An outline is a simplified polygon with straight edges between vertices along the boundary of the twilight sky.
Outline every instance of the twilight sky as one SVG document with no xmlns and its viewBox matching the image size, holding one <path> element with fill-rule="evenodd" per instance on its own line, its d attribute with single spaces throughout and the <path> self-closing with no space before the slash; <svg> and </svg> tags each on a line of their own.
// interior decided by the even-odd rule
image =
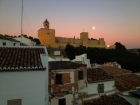
<svg viewBox="0 0 140 105">
<path fill-rule="evenodd" d="M 140 0 L 23 0 L 24 7 L 23 22 L 23 34 L 26 34 L 30 36 L 37 37 L 37 31 L 41 28 L 43 27 L 43 21 L 47 18 L 50 23 L 50 27 L 51 29 L 55 29 L 55 34 L 56 36 L 73 38 L 74 37 L 79 38 L 80 33 L 84 31 L 89 33 L 89 38 L 96 38 L 94 39 L 104 38 L 106 44 L 112 45 L 116 42 L 121 42 L 127 48 L 140 48 Z M 21 34 L 21 14 L 22 0 L 0 0 L 0 34 L 17 35 L 17 36 Z M 92 29 L 92 27 L 95 27 L 95 30 Z"/>
</svg>

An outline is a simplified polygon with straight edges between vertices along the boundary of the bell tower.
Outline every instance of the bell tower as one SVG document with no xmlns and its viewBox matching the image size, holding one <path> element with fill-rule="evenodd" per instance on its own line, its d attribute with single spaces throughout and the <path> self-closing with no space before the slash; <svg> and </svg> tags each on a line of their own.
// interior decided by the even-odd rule
<svg viewBox="0 0 140 105">
<path fill-rule="evenodd" d="M 43 23 L 44 28 L 50 29 L 49 28 L 49 21 L 46 19 Z"/>
<path fill-rule="evenodd" d="M 55 43 L 55 30 L 54 29 L 50 29 L 49 26 L 49 21 L 46 19 L 43 23 L 44 28 L 39 29 L 38 32 L 38 37 L 42 45 L 44 45 L 48 47 L 50 46 L 50 47 L 54 45 Z"/>
</svg>

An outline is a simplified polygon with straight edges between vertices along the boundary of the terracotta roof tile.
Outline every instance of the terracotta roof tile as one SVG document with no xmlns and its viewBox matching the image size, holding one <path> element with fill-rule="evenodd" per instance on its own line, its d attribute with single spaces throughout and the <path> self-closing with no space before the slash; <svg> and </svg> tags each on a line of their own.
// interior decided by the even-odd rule
<svg viewBox="0 0 140 105">
<path fill-rule="evenodd" d="M 116 78 L 115 83 L 115 87 L 120 91 L 124 91 L 136 89 L 136 87 L 139 87 L 140 85 L 140 75 L 132 74 L 127 74 L 125 75 L 115 76 L 115 80 Z"/>
<path fill-rule="evenodd" d="M 114 77 L 110 75 L 106 72 L 100 68 L 89 68 L 91 69 L 87 69 L 87 80 L 90 84 L 90 82 L 100 81 L 104 80 L 113 79 Z"/>
<path fill-rule="evenodd" d="M 32 48 L 26 47 L 28 48 L 23 47 L 25 48 L 17 47 L 19 48 L 13 47 L 0 47 L 0 71 L 11 70 L 27 70 L 31 69 L 32 70 L 39 69 L 43 69 L 43 67 L 41 61 L 40 54 L 45 54 L 45 52 L 44 48 Z"/>
<path fill-rule="evenodd" d="M 99 98 L 86 101 L 85 101 L 83 105 L 132 105 L 129 103 L 124 99 L 117 95 L 111 95 L 109 96 L 102 96 Z"/>
<path fill-rule="evenodd" d="M 80 64 L 69 61 L 53 61 L 49 62 L 49 70 L 53 70 L 66 69 L 76 69 L 80 67 L 86 67 L 86 65 L 84 64 Z"/>
<path fill-rule="evenodd" d="M 108 74 L 113 75 L 119 75 L 129 73 L 131 73 L 131 71 L 124 69 L 116 67 L 110 66 L 101 66 L 99 67 L 108 73 Z"/>
</svg>

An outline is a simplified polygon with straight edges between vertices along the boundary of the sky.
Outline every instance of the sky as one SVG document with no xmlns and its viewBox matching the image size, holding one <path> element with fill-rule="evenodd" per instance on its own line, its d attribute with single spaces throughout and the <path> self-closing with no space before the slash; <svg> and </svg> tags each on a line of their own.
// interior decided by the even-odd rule
<svg viewBox="0 0 140 105">
<path fill-rule="evenodd" d="M 79 38 L 81 32 L 88 32 L 90 38 L 98 39 L 103 37 L 107 45 L 113 45 L 116 43 L 114 42 L 119 42 L 124 45 L 125 45 L 126 48 L 140 48 L 140 0 L 23 0 L 23 34 L 26 34 L 33 37 L 38 38 L 38 36 L 37 31 L 41 28 L 43 28 L 43 22 L 44 22 L 46 18 L 50 23 L 50 29 L 55 29 L 55 36 L 73 38 Z M 0 34 L 6 34 L 10 35 L 17 36 L 21 34 L 21 22 L 22 0 L 0 0 Z M 95 27 L 95 29 L 92 28 Z"/>
</svg>

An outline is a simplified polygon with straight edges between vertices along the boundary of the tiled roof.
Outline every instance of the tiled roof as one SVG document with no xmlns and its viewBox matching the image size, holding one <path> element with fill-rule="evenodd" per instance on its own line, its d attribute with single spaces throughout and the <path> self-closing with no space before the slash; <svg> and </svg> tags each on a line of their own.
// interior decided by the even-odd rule
<svg viewBox="0 0 140 105">
<path fill-rule="evenodd" d="M 80 67 L 86 67 L 86 65 L 84 64 L 80 64 L 69 61 L 53 61 L 49 62 L 49 70 L 53 70 L 66 69 L 76 69 Z"/>
<path fill-rule="evenodd" d="M 133 89 L 137 89 L 135 88 L 140 86 L 140 75 L 132 74 L 125 74 L 127 75 L 123 75 L 117 76 L 115 77 L 116 81 L 115 79 L 115 87 L 120 91 L 125 91 Z"/>
<path fill-rule="evenodd" d="M 97 99 L 93 99 L 91 100 L 85 101 L 83 105 L 132 105 L 124 99 L 117 95 L 111 95 L 109 96 L 101 96 L 101 97 Z"/>
<path fill-rule="evenodd" d="M 100 66 L 101 69 L 105 70 L 108 74 L 113 75 L 119 75 L 129 73 L 131 73 L 131 71 L 120 68 L 111 66 Z"/>
<path fill-rule="evenodd" d="M 41 57 L 40 59 L 40 54 L 45 54 L 45 52 L 44 48 L 37 48 L 33 47 L 35 48 L 23 47 L 24 48 L 18 47 L 0 47 L 0 71 L 9 71 L 13 70 L 11 71 L 16 70 L 34 70 L 45 69 L 42 66 Z"/>
<path fill-rule="evenodd" d="M 100 68 L 89 68 L 91 69 L 87 69 L 87 80 L 89 83 L 92 82 L 100 81 L 104 80 L 113 79 L 114 77 L 110 75 L 106 72 Z"/>
<path fill-rule="evenodd" d="M 0 39 L 3 39 L 12 41 L 17 42 L 21 42 L 19 41 L 18 41 L 10 37 L 5 37 L 7 36 L 0 35 Z"/>
</svg>

